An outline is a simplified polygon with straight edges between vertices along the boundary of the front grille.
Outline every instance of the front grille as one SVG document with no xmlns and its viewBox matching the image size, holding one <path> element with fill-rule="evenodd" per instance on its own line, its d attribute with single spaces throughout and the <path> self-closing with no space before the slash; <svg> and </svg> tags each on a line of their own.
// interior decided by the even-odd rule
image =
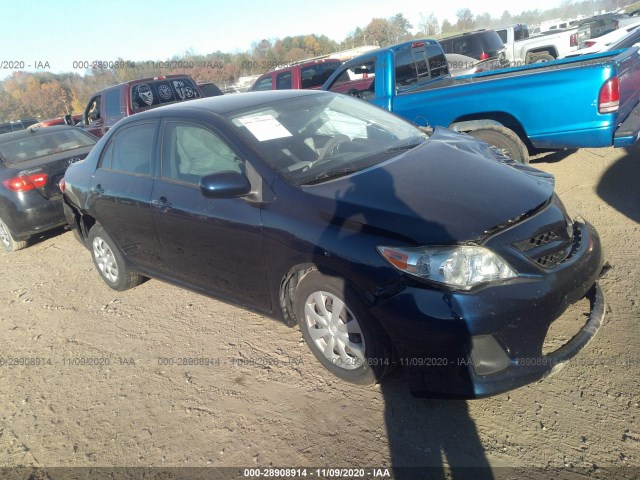
<svg viewBox="0 0 640 480">
<path fill-rule="evenodd" d="M 578 249 L 580 245 L 581 239 L 580 230 L 577 224 L 574 224 L 572 230 L 570 228 L 560 228 L 542 233 L 524 240 L 519 241 L 511 244 L 534 261 L 539 266 L 546 269 L 552 269 L 571 258 Z"/>
<path fill-rule="evenodd" d="M 529 239 L 518 242 L 513 245 L 521 251 L 525 252 L 534 248 L 538 247 L 543 246 L 553 241 L 561 240 L 560 235 L 555 231 L 550 231 L 536 236 Z"/>
</svg>

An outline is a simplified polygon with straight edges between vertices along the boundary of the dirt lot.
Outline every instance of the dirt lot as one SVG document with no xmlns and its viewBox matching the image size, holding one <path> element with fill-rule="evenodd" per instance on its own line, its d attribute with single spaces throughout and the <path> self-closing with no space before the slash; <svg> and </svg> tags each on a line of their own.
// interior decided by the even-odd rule
<svg viewBox="0 0 640 480">
<path fill-rule="evenodd" d="M 640 476 L 640 293 L 640 188 L 640 147 L 628 150 L 598 149 L 552 154 L 534 161 L 534 165 L 557 176 L 557 190 L 572 215 L 581 215 L 597 227 L 613 268 L 602 282 L 608 304 L 606 320 L 595 339 L 564 370 L 540 383 L 488 399 L 465 402 L 413 399 L 399 374 L 380 386 L 360 388 L 338 381 L 320 367 L 303 342 L 300 332 L 275 321 L 154 280 L 125 293 L 112 292 L 99 278 L 86 251 L 69 232 L 57 231 L 14 254 L 0 254 L 0 267 L 4 280 L 0 289 L 1 356 L 6 358 L 39 358 L 41 365 L 5 365 L 0 368 L 0 466 L 193 466 L 432 467 L 433 478 L 441 478 L 443 466 L 541 467 L 549 470 L 521 469 L 519 477 L 557 476 L 553 468 L 575 467 L 580 478 L 607 474 Z M 188 365 L 194 359 L 210 359 L 207 365 Z M 469 478 L 455 469 L 446 474 L 455 478 Z M 96 359 L 97 365 L 80 365 L 81 359 Z"/>
</svg>

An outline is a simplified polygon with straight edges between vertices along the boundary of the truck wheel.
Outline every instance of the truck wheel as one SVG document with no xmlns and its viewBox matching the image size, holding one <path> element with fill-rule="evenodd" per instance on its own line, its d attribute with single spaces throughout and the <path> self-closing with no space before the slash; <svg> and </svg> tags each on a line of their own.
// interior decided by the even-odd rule
<svg viewBox="0 0 640 480">
<path fill-rule="evenodd" d="M 389 371 L 392 364 L 392 351 L 387 335 L 370 315 L 361 297 L 341 278 L 322 274 L 316 270 L 311 270 L 302 277 L 296 289 L 294 303 L 295 315 L 302 334 L 309 347 L 320 363 L 333 374 L 349 382 L 357 384 L 370 384 L 380 380 Z"/>
<path fill-rule="evenodd" d="M 23 240 L 23 241 L 16 240 L 10 231 L 8 227 L 0 217 L 0 242 L 6 252 L 11 252 L 25 248 L 27 246 L 27 242 Z"/>
<path fill-rule="evenodd" d="M 517 135 L 511 130 L 505 127 L 497 126 L 488 126 L 483 128 L 478 129 L 468 132 L 473 137 L 496 147 L 506 155 L 519 163 L 525 164 L 529 164 L 529 157 L 527 148 Z"/>
<path fill-rule="evenodd" d="M 556 60 L 556 58 L 551 55 L 547 53 L 543 53 L 545 54 L 533 54 L 529 56 L 527 64 L 536 63 L 540 63 L 552 61 Z"/>
</svg>

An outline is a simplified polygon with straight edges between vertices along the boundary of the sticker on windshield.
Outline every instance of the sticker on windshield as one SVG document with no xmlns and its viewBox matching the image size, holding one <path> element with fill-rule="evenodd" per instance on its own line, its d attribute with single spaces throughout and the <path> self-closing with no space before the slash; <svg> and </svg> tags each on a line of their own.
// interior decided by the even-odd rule
<svg viewBox="0 0 640 480">
<path fill-rule="evenodd" d="M 238 119 L 259 141 L 263 141 L 293 136 L 276 118 L 271 115 L 260 115 Z"/>
</svg>

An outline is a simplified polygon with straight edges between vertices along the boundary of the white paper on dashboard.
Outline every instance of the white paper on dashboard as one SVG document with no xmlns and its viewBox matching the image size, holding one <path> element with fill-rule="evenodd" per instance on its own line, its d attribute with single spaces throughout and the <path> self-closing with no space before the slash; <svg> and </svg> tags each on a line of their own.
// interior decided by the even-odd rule
<svg viewBox="0 0 640 480">
<path fill-rule="evenodd" d="M 259 141 L 263 141 L 293 136 L 278 120 L 271 115 L 267 114 L 238 119 Z"/>
</svg>

